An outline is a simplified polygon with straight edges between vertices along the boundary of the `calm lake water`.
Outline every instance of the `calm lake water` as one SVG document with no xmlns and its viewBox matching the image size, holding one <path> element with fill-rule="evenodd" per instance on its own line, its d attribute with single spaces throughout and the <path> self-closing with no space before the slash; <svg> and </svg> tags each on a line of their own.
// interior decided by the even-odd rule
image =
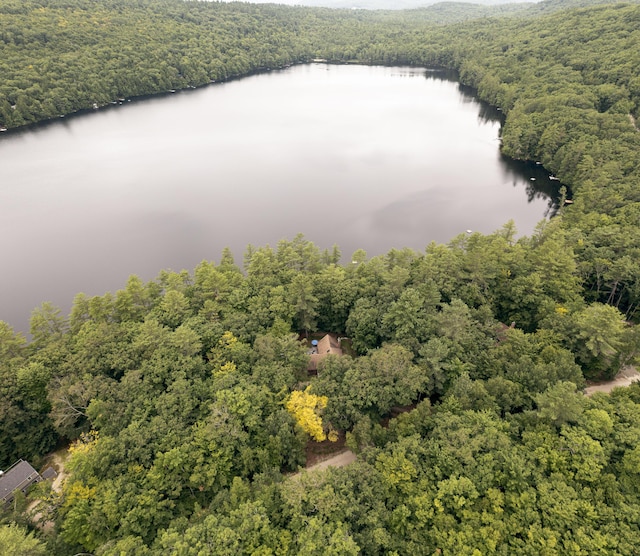
<svg viewBox="0 0 640 556">
<path fill-rule="evenodd" d="M 541 168 L 505 160 L 499 153 L 500 114 L 477 102 L 472 95 L 442 73 L 420 69 L 312 64 L 107 108 L 0 137 L 0 319 L 26 331 L 31 310 L 47 299 L 67 311 L 76 292 L 94 295 L 123 288 L 130 273 L 152 280 L 162 268 L 191 269 L 203 259 L 218 261 L 223 247 L 230 246 L 240 264 L 246 244 L 273 245 L 300 232 L 323 248 L 339 244 L 345 262 L 358 247 L 373 255 L 406 246 L 421 250 L 432 240 L 444 242 L 467 229 L 490 233 L 513 217 L 520 233 L 527 234 L 553 210 L 554 185 Z"/>
</svg>

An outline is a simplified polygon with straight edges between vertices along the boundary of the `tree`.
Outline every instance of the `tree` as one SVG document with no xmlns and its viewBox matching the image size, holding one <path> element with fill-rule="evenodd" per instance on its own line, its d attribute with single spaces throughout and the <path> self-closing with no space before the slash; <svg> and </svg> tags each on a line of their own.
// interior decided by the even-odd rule
<svg viewBox="0 0 640 556">
<path fill-rule="evenodd" d="M 172 528 L 163 534 L 159 544 L 163 551 L 188 556 L 196 556 L 203 553 L 224 555 L 237 554 L 256 554 L 265 555 L 277 553 L 287 548 L 287 537 L 271 523 L 266 510 L 261 503 L 248 501 L 243 503 L 226 515 L 209 514 L 201 522 L 188 527 L 183 533 Z"/>
<path fill-rule="evenodd" d="M 188 299 L 183 292 L 176 290 L 168 290 L 157 307 L 156 312 L 159 322 L 171 328 L 176 328 L 186 319 L 189 314 L 190 308 Z"/>
<path fill-rule="evenodd" d="M 482 381 L 472 381 L 469 377 L 468 373 L 463 373 L 452 385 L 448 390 L 445 399 L 445 403 L 459 404 L 462 409 L 472 409 L 477 411 L 488 410 L 497 410 L 497 405 L 495 400 L 489 393 Z"/>
<path fill-rule="evenodd" d="M 326 396 L 319 396 L 315 395 L 310 392 L 310 386 L 303 391 L 295 391 L 291 393 L 286 403 L 287 410 L 294 418 L 300 427 L 319 443 L 327 438 L 322 421 L 321 412 L 326 406 L 328 400 Z M 328 435 L 329 440 L 333 441 L 337 440 L 336 432 L 330 431 Z"/>
<path fill-rule="evenodd" d="M 26 354 L 26 341 L 23 335 L 19 333 L 15 333 L 8 323 L 0 320 L 0 364 L 4 365 L 8 365 L 13 362 L 21 362 Z"/>
<path fill-rule="evenodd" d="M 289 293 L 291 304 L 295 310 L 294 317 L 294 325 L 299 330 L 303 330 L 308 333 L 310 331 L 315 329 L 318 315 L 317 311 L 318 299 L 314 293 L 313 283 L 310 276 L 305 274 L 296 274 L 289 287 Z"/>
<path fill-rule="evenodd" d="M 32 336 L 32 343 L 33 347 L 38 348 L 44 347 L 48 343 L 60 340 L 63 336 L 67 329 L 67 321 L 61 314 L 61 310 L 48 302 L 44 302 L 41 306 L 33 311 L 30 321 L 30 332 Z"/>
<path fill-rule="evenodd" d="M 328 358 L 321 363 L 317 380 L 312 383 L 311 390 L 321 396 L 326 396 L 328 400 L 325 413 L 328 422 L 339 428 L 348 429 L 366 415 L 375 420 L 387 415 L 394 406 L 405 406 L 415 401 L 425 384 L 423 372 L 413 364 L 411 352 L 399 345 L 387 344 L 381 348 L 372 351 L 366 356 L 353 360 L 348 357 Z"/>
<path fill-rule="evenodd" d="M 36 538 L 33 533 L 27 532 L 27 530 L 14 524 L 8 525 L 0 525 L 0 556 L 15 556 L 19 554 L 21 556 L 44 556 L 48 553 L 46 545 Z"/>
<path fill-rule="evenodd" d="M 621 313 L 615 308 L 609 305 L 604 305 L 596 303 L 579 312 L 575 316 L 575 323 L 577 330 L 577 339 L 579 343 L 577 347 L 578 360 L 590 371 L 601 372 L 607 377 L 612 377 L 620 370 L 621 364 L 619 357 L 622 346 L 622 338 L 624 331 L 624 319 Z"/>
<path fill-rule="evenodd" d="M 47 397 L 47 387 L 50 377 L 50 371 L 45 365 L 35 359 L 31 361 L 27 360 L 26 342 L 20 334 L 14 334 L 9 326 L 0 321 L 0 412 L 3 416 L 0 420 L 0 468 L 8 466 L 20 458 L 28 458 L 38 461 L 41 456 L 54 446 L 57 439 L 48 414 L 50 407 Z"/>
<path fill-rule="evenodd" d="M 535 394 L 545 391 L 548 387 L 559 381 L 570 381 L 580 387 L 584 384 L 582 373 L 575 361 L 574 355 L 568 350 L 559 346 L 560 338 L 544 329 L 534 334 L 526 334 L 517 329 L 508 329 L 502 333 L 502 340 L 481 359 L 477 376 L 487 379 L 501 377 L 520 386 L 520 390 L 524 396 L 525 405 L 529 407 Z"/>
<path fill-rule="evenodd" d="M 590 378 L 612 378 L 633 355 L 634 349 L 633 333 L 628 333 L 623 315 L 614 307 L 598 303 L 593 303 L 588 306 L 572 312 L 562 307 L 556 309 L 555 313 L 546 319 L 543 324 L 562 335 L 563 343 L 575 353 L 577 361 L 583 368 L 586 376 Z"/>
<path fill-rule="evenodd" d="M 348 273 L 344 268 L 331 263 L 314 276 L 314 293 L 318 299 L 317 311 L 318 315 L 318 326 L 320 330 L 337 331 L 345 331 L 348 317 L 357 296 L 357 291 L 353 280 L 349 279 Z"/>
<path fill-rule="evenodd" d="M 538 394 L 535 398 L 538 409 L 537 413 L 540 418 L 558 427 L 562 425 L 576 422 L 579 418 L 583 410 L 583 397 L 577 393 L 575 384 L 570 382 L 559 382 L 550 386 L 545 392 Z"/>
<path fill-rule="evenodd" d="M 115 306 L 117 316 L 120 321 L 139 321 L 143 320 L 144 316 L 153 305 L 153 299 L 149 288 L 145 286 L 140 278 L 136 275 L 132 275 L 128 278 L 126 288 L 116 293 Z"/>
<path fill-rule="evenodd" d="M 381 331 L 378 325 L 381 316 L 380 309 L 376 306 L 374 301 L 365 297 L 360 297 L 355 303 L 353 308 L 350 312 L 346 325 L 346 330 L 352 341 L 352 345 L 358 354 L 364 354 L 369 350 L 380 346 L 381 340 Z"/>
<path fill-rule="evenodd" d="M 401 344 L 412 350 L 416 351 L 429 335 L 432 329 L 432 318 L 435 312 L 435 304 L 432 299 L 427 299 L 414 288 L 406 288 L 402 293 L 399 299 L 391 304 L 382 319 L 382 329 L 387 337 L 393 341 Z"/>
<path fill-rule="evenodd" d="M 360 548 L 355 542 L 350 534 L 347 526 L 341 523 L 333 523 L 329 524 L 323 523 L 321 519 L 312 516 L 305 528 L 296 535 L 295 548 L 294 546 L 295 553 L 301 556 L 322 556 L 326 555 L 335 556 L 347 556 L 360 554 Z"/>
</svg>

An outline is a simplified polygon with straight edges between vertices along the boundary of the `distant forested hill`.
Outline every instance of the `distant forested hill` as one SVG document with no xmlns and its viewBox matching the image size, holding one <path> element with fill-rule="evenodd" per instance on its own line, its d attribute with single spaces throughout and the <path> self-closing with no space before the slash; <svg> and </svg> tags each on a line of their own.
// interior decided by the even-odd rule
<svg viewBox="0 0 640 556">
<path fill-rule="evenodd" d="M 356 9 L 379 10 L 402 10 L 422 8 L 440 3 L 432 0 L 328 0 L 283 0 L 279 3 L 292 6 L 297 5 L 315 7 L 326 7 L 340 9 Z M 473 4 L 482 5 L 492 5 L 514 3 L 519 0 L 478 0 Z M 252 0 L 252 3 L 267 3 L 267 0 Z"/>
<path fill-rule="evenodd" d="M 457 2 L 441 2 L 429 0 L 283 0 L 274 3 L 292 6 L 326 7 L 336 9 L 396 10 L 411 10 L 429 8 L 443 4 L 461 4 Z M 504 10 L 509 10 L 508 4 L 526 4 L 530 6 L 537 4 L 541 10 L 552 10 L 616 3 L 617 0 L 540 0 L 525 2 L 518 0 L 474 0 L 468 4 L 485 7 L 491 6 L 496 7 L 502 6 Z M 251 3 L 273 3 L 268 0 L 251 0 Z"/>
</svg>

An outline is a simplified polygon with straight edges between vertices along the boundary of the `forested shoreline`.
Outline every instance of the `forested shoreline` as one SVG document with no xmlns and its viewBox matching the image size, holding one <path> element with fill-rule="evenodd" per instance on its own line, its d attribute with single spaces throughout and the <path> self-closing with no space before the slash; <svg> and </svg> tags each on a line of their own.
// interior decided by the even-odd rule
<svg viewBox="0 0 640 556">
<path fill-rule="evenodd" d="M 28 497 L 42 499 L 40 520 L 54 522 L 53 530 L 34 527 L 22 496 L 1 516 L 0 543 L 30 554 L 362 554 L 634 554 L 640 542 L 640 386 L 584 398 L 584 380 L 609 378 L 638 355 L 640 134 L 633 121 L 640 116 L 640 5 L 622 4 L 576 8 L 551 2 L 507 16 L 444 24 L 425 11 L 389 13 L 173 1 L 0 0 L 0 126 L 15 127 L 128 97 L 187 87 L 319 58 L 334 62 L 439 66 L 457 70 L 461 81 L 506 114 L 501 147 L 509 157 L 540 162 L 571 188 L 574 202 L 530 236 L 519 239 L 511 222 L 491 235 L 466 234 L 420 252 L 404 249 L 370 258 L 361 250 L 344 259 L 338 248 L 323 252 L 301 235 L 272 247 L 248 247 L 241 264 L 226 250 L 218 262 L 204 261 L 192 271 L 164 271 L 147 284 L 133 275 L 122 290 L 92 298 L 78 293 L 68 318 L 47 302 L 33 311 L 30 342 L 0 321 L 0 468 L 21 457 L 38 462 L 54 446 L 73 441 L 68 477 L 61 495 L 41 487 Z M 318 426 L 326 434 L 343 434 L 359 459 L 347 468 L 287 479 L 304 464 L 307 441 Z M 327 357 L 315 378 L 307 375 L 307 345 L 298 338 L 303 332 L 336 332 L 349 338 L 353 355 Z M 292 399 L 307 405 L 308 412 L 293 410 Z M 413 409 L 390 420 L 399 405 Z"/>
</svg>

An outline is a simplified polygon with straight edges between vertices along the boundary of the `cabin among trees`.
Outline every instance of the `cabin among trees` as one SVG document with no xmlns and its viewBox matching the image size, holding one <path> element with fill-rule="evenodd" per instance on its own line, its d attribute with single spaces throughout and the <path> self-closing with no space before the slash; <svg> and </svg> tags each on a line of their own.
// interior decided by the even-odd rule
<svg viewBox="0 0 640 556">
<path fill-rule="evenodd" d="M 30 486 L 36 483 L 40 482 L 44 479 L 27 461 L 19 460 L 4 472 L 0 472 L 0 505 L 4 506 L 10 503 L 14 499 L 17 492 L 21 490 L 24 494 Z"/>
<path fill-rule="evenodd" d="M 319 340 L 313 340 L 309 355 L 310 355 L 307 370 L 308 374 L 313 376 L 317 375 L 319 362 L 328 355 L 343 355 L 339 340 L 337 336 L 333 334 L 327 334 Z"/>
</svg>

